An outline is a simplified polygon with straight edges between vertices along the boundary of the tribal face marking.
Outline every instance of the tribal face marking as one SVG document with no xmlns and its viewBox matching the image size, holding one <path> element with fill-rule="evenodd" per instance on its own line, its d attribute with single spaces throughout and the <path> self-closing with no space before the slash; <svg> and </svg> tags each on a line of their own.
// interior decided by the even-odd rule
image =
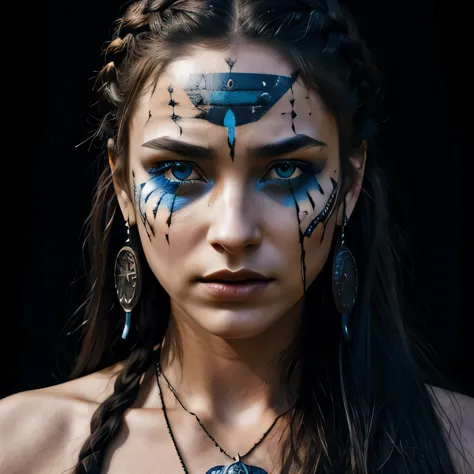
<svg viewBox="0 0 474 474">
<path fill-rule="evenodd" d="M 235 139 L 235 128 L 239 126 L 260 120 L 283 96 L 292 86 L 297 77 L 296 73 L 289 77 L 265 74 L 235 73 L 196 74 L 190 75 L 184 89 L 194 106 L 202 112 L 194 118 L 206 120 L 213 124 L 226 127 L 228 131 L 228 143 L 232 161 L 234 161 Z M 233 66 L 235 63 L 227 62 Z"/>
<path fill-rule="evenodd" d="M 147 126 L 149 122 L 152 117 L 151 110 L 149 110 L 149 113 L 147 121 L 145 125 L 146 128 L 146 124 Z"/>
<path fill-rule="evenodd" d="M 297 116 L 297 115 L 294 109 L 295 101 L 293 86 L 293 83 L 290 88 L 292 93 L 292 99 L 291 97 L 290 102 L 292 109 L 291 114 L 290 112 L 292 123 L 292 129 L 295 134 L 296 134 L 295 124 L 294 121 Z M 296 81 L 299 74 L 298 71 L 294 73 L 293 72 L 292 76 L 294 79 Z M 285 112 L 281 114 L 283 115 L 287 115 L 287 113 Z"/>
<path fill-rule="evenodd" d="M 201 178 L 188 180 L 193 171 L 193 167 L 190 163 L 174 161 L 172 162 L 161 162 L 147 171 L 152 176 L 144 183 L 138 184 L 134 183 L 135 203 L 140 217 L 146 230 L 148 236 L 151 242 L 151 235 L 155 236 L 155 231 L 154 227 L 156 220 L 156 216 L 159 208 L 164 206 L 168 209 L 169 215 L 167 222 L 168 230 L 171 225 L 173 212 L 181 210 L 190 203 L 208 193 L 214 187 L 214 181 Z M 169 233 L 164 235 L 169 245 Z M 181 187 L 183 189 L 178 196 L 178 191 Z"/>
<path fill-rule="evenodd" d="M 323 226 L 323 232 L 321 238 L 321 244 L 324 238 L 327 224 L 336 206 L 338 191 L 338 184 L 335 180 L 331 178 L 331 181 L 333 185 L 333 190 L 323 210 L 312 220 L 310 224 L 304 232 L 301 231 L 300 210 L 297 198 L 294 193 L 291 182 L 289 186 L 294 200 L 299 227 L 299 241 L 301 249 L 302 274 L 303 284 L 303 290 L 305 294 L 307 287 L 306 280 L 306 265 L 305 258 L 304 237 L 309 238 L 320 222 Z M 308 191 L 306 189 L 307 196 L 314 210 L 314 203 Z"/>
<path fill-rule="evenodd" d="M 172 113 L 171 118 L 175 124 L 179 127 L 180 131 L 180 135 L 182 135 L 182 130 L 181 126 L 176 122 L 181 119 L 181 117 L 175 114 L 175 107 L 179 104 L 173 99 L 173 95 L 172 95 L 174 91 L 173 87 L 171 85 L 168 87 L 168 91 L 170 95 L 170 100 L 168 105 L 173 108 L 172 109 Z"/>
<path fill-rule="evenodd" d="M 315 229 L 319 224 L 323 224 L 323 232 L 321 238 L 321 244 L 325 236 L 326 226 L 336 207 L 339 188 L 337 182 L 331 177 L 333 189 L 322 211 L 315 216 L 305 230 L 301 230 L 300 208 L 308 201 L 313 211 L 315 208 L 315 204 L 311 194 L 318 192 L 322 195 L 326 194 L 315 176 L 322 171 L 324 165 L 320 166 L 303 162 L 299 163 L 292 160 L 284 164 L 277 167 L 281 169 L 286 166 L 290 170 L 295 168 L 299 168 L 303 171 L 297 178 L 283 180 L 277 179 L 266 181 L 258 186 L 270 193 L 283 205 L 289 207 L 294 205 L 298 222 L 299 236 L 299 241 L 301 249 L 302 274 L 304 290 L 306 292 L 306 266 L 305 259 L 304 238 L 310 238 Z M 303 211 L 305 215 L 308 215 L 308 211 Z M 293 170 L 290 175 L 294 174 Z"/>
<path fill-rule="evenodd" d="M 236 61 L 230 57 L 229 57 L 225 59 L 226 62 L 229 66 L 229 71 L 231 74 L 232 70 L 232 67 L 235 65 Z"/>
</svg>

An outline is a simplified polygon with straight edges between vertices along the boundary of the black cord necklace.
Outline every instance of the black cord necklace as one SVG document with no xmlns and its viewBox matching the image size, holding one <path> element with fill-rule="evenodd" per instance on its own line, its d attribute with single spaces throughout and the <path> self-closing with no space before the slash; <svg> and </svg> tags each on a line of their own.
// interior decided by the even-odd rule
<svg viewBox="0 0 474 474">
<path fill-rule="evenodd" d="M 160 397 L 166 424 L 175 449 L 185 474 L 189 474 L 178 448 L 171 429 L 165 407 L 158 375 L 162 374 L 166 382 L 178 402 L 184 410 L 195 417 L 201 427 L 210 439 L 214 442 L 215 446 L 219 448 L 221 452 L 234 461 L 233 463 L 227 466 L 222 465 L 216 466 L 208 470 L 205 474 L 268 474 L 264 470 L 255 466 L 248 466 L 239 459 L 246 457 L 254 450 L 256 446 L 262 442 L 275 425 L 279 418 L 280 418 L 291 410 L 291 407 L 283 413 L 278 416 L 270 427 L 254 445 L 248 452 L 243 455 L 238 454 L 235 458 L 229 455 L 217 442 L 207 430 L 201 422 L 198 416 L 194 413 L 186 409 L 180 400 L 175 390 L 163 372 L 159 360 L 156 363 L 156 375 L 159 392 Z"/>
</svg>

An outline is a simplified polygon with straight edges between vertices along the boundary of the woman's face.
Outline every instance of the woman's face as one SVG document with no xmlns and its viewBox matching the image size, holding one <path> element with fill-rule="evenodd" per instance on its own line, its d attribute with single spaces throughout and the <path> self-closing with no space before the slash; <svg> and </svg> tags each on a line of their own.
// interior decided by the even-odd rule
<svg viewBox="0 0 474 474">
<path fill-rule="evenodd" d="M 185 319 L 218 336 L 231 339 L 255 336 L 266 331 L 287 314 L 296 314 L 303 297 L 304 272 L 307 288 L 318 274 L 327 260 L 338 212 L 336 202 L 341 189 L 337 125 L 314 90 L 308 90 L 297 75 L 294 66 L 272 48 L 256 44 L 243 43 L 230 52 L 197 48 L 193 54 L 170 64 L 160 76 L 156 87 L 140 98 L 129 126 L 130 192 L 128 198 L 116 181 L 120 204 L 125 218 L 138 225 L 142 245 L 149 265 L 170 298 L 173 317 Z M 243 268 L 252 270 L 272 279 L 263 289 L 238 300 L 215 296 L 206 285 L 195 280 L 220 270 L 238 271 Z"/>
</svg>

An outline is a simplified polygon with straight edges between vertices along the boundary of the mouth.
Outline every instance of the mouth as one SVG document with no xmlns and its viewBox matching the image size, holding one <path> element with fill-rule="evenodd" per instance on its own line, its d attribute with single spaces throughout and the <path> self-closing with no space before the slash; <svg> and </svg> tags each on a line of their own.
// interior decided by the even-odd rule
<svg viewBox="0 0 474 474">
<path fill-rule="evenodd" d="M 196 280 L 203 283 L 221 284 L 230 285 L 242 285 L 255 284 L 269 282 L 275 280 L 273 279 L 256 279 L 234 280 L 215 280 L 201 279 Z"/>
<path fill-rule="evenodd" d="M 227 269 L 225 269 L 206 275 L 199 277 L 197 281 L 202 281 L 206 282 L 231 284 L 236 283 L 244 283 L 249 284 L 255 282 L 268 281 L 272 279 L 265 275 L 249 269 L 243 268 L 238 271 L 233 272 Z"/>
<path fill-rule="evenodd" d="M 206 295 L 211 298 L 223 301 L 246 301 L 248 298 L 255 297 L 262 294 L 274 279 L 248 279 L 237 281 L 221 280 L 198 280 L 198 284 L 204 295 Z"/>
</svg>

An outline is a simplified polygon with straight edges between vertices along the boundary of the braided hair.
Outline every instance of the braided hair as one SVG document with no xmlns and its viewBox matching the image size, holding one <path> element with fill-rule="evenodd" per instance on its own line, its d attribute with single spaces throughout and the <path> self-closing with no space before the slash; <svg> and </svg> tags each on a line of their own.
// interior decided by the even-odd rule
<svg viewBox="0 0 474 474">
<path fill-rule="evenodd" d="M 411 474 L 424 472 L 455 474 L 449 452 L 429 396 L 408 348 L 407 337 L 402 324 L 393 251 L 389 240 L 383 178 L 372 158 L 366 165 L 364 191 L 346 232 L 359 267 L 362 295 L 354 310 L 355 326 L 352 344 L 338 354 L 339 329 L 337 313 L 330 297 L 328 264 L 308 289 L 302 328 L 293 348 L 301 361 L 302 381 L 299 398 L 289 426 L 291 435 L 284 446 L 282 463 L 285 473 L 358 473 Z M 215 48 L 227 47 L 240 38 L 265 42 L 286 53 L 297 65 L 306 85 L 316 89 L 337 122 L 339 133 L 341 170 L 349 178 L 353 170 L 349 159 L 351 152 L 376 132 L 375 111 L 381 99 L 381 77 L 350 16 L 335 0 L 138 0 L 129 5 L 117 23 L 114 38 L 105 49 L 106 64 L 98 75 L 96 85 L 102 117 L 96 136 L 103 140 L 111 139 L 119 157 L 114 174 L 128 176 L 128 124 L 138 97 L 155 84 L 161 70 L 196 43 Z M 117 207 L 110 168 L 106 164 L 98 183 L 90 216 L 88 240 L 91 251 L 91 289 L 85 308 L 83 341 L 72 378 L 92 372 L 108 362 L 127 359 L 116 380 L 113 394 L 98 407 L 91 420 L 91 434 L 82 447 L 74 474 L 79 474 L 93 456 L 100 463 L 107 444 L 118 433 L 125 410 L 136 400 L 142 377 L 152 363 L 154 346 L 162 341 L 168 325 L 169 298 L 144 261 L 143 290 L 129 338 L 134 346 L 120 347 L 119 331 L 120 311 L 114 304 L 113 263 L 120 237 Z M 296 362 L 282 356 L 282 372 L 289 381 Z"/>
</svg>

